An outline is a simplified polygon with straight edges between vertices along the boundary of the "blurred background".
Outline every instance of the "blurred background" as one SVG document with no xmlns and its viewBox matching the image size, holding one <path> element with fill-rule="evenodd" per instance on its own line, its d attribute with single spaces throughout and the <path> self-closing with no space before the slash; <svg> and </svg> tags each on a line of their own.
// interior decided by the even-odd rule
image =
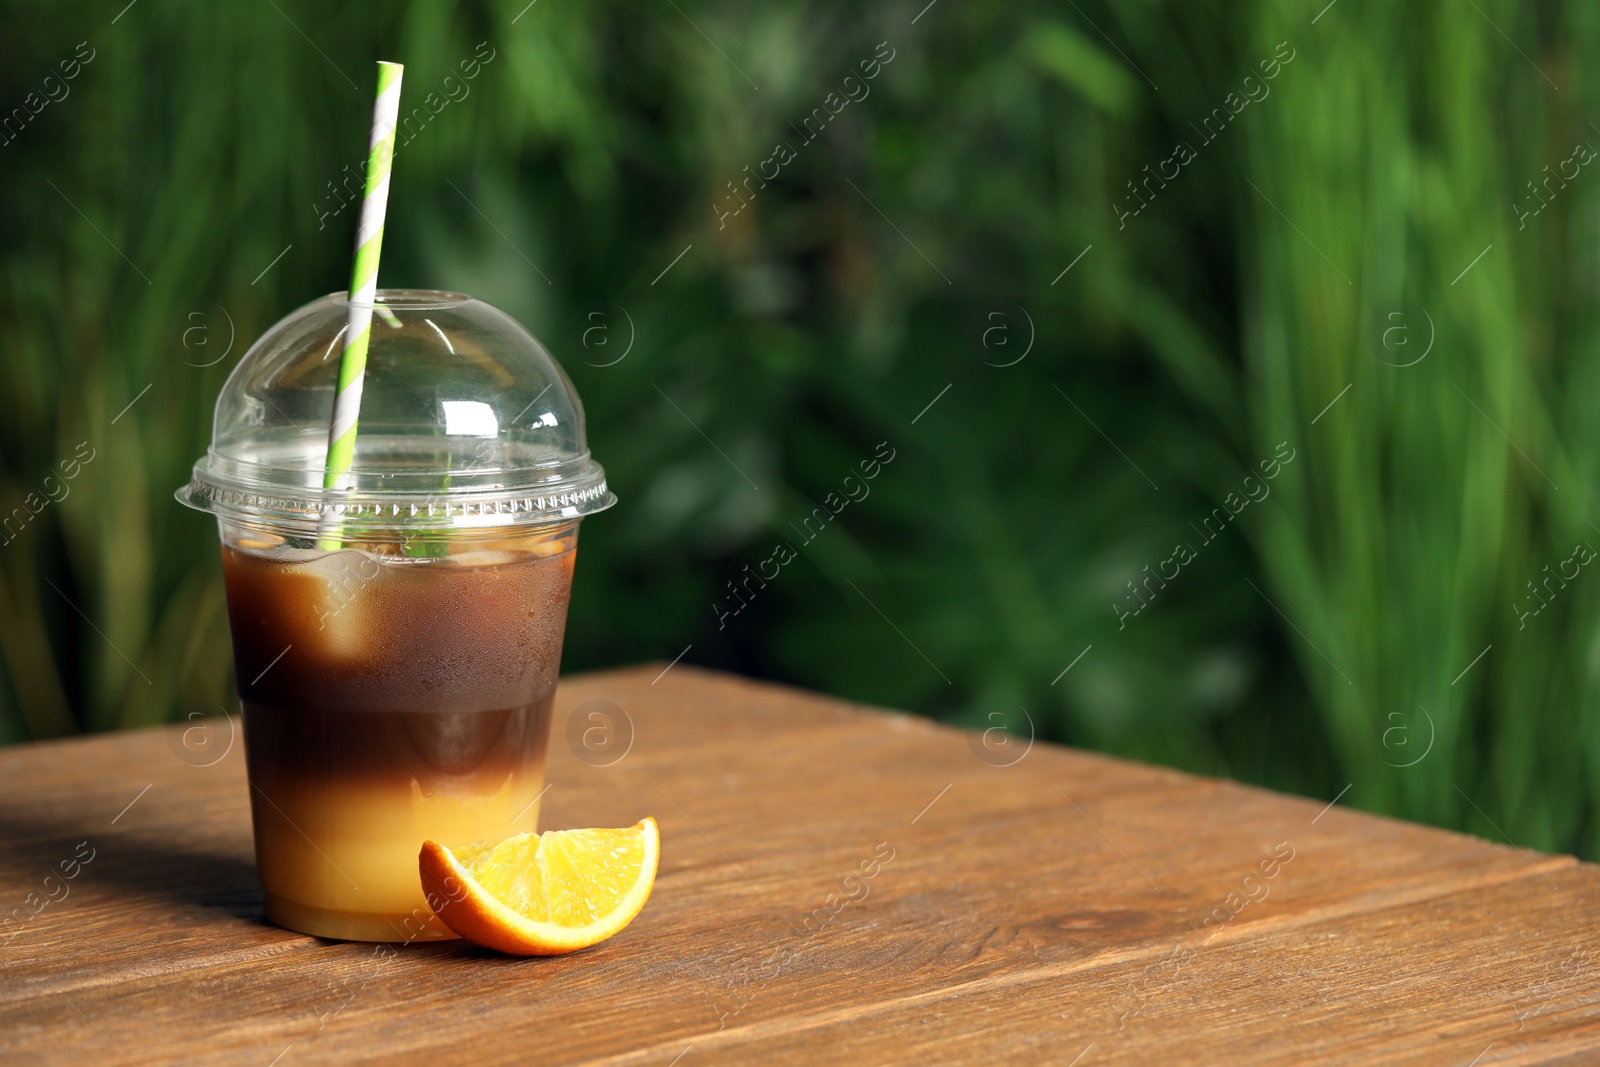
<svg viewBox="0 0 1600 1067">
<path fill-rule="evenodd" d="M 587 405 L 591 442 L 622 505 L 584 524 L 564 670 L 676 658 L 983 728 L 994 726 L 1593 858 L 1600 853 L 1596 522 L 1600 167 L 1599 87 L 1578 62 L 1600 44 L 1600 8 L 1582 4 L 1353 0 L 785 3 L 364 2 L 110 3 L 6 4 L 0 58 L 0 741 L 134 727 L 236 707 L 214 524 L 171 499 L 207 443 L 213 399 L 251 340 L 294 307 L 346 284 L 356 211 L 336 189 L 363 156 L 377 57 L 407 65 L 381 282 L 469 291 L 519 317 L 562 359 Z M 753 596 L 731 593 L 784 542 L 797 557 Z M 844 480 L 888 456 L 869 483 Z"/>
</svg>

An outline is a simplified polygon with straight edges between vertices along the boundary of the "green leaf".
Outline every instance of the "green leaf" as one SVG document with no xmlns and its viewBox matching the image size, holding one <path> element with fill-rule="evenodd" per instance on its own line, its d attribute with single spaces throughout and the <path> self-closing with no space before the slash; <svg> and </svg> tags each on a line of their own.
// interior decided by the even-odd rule
<svg viewBox="0 0 1600 1067">
<path fill-rule="evenodd" d="M 1137 84 L 1123 61 L 1108 54 L 1066 24 L 1052 21 L 1036 25 L 1025 41 L 1024 52 L 1035 66 L 1104 111 L 1119 117 L 1127 115 Z"/>
</svg>

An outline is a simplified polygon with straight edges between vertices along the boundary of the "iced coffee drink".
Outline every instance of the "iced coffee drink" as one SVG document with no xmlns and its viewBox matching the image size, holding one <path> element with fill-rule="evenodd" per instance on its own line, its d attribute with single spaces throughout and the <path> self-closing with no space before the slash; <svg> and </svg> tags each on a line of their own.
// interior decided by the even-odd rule
<svg viewBox="0 0 1600 1067">
<path fill-rule="evenodd" d="M 452 936 L 427 909 L 417 870 L 424 839 L 456 850 L 536 830 L 580 519 L 615 502 L 585 444 L 582 408 L 565 374 L 537 341 L 505 314 L 460 294 L 380 290 L 354 460 L 335 488 L 323 488 L 327 430 L 345 302 L 335 296 L 316 301 L 281 321 L 251 348 L 223 387 L 210 448 L 178 499 L 217 516 L 243 723 L 258 871 L 268 919 L 291 929 L 324 937 L 392 941 Z"/>
<path fill-rule="evenodd" d="M 431 921 L 421 933 L 413 911 L 429 918 L 416 877 L 416 855 L 424 839 L 458 844 L 493 841 L 535 828 L 574 558 L 574 528 L 532 537 L 455 545 L 455 553 L 435 558 L 354 549 L 332 552 L 291 548 L 256 533 L 225 542 L 222 552 L 250 775 L 256 848 L 268 919 L 330 937 L 373 939 L 451 936 Z"/>
</svg>

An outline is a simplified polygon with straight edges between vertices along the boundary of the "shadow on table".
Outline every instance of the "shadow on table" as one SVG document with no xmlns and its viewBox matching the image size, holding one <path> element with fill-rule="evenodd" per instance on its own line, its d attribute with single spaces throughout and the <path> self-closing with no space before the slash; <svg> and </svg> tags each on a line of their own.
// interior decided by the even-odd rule
<svg viewBox="0 0 1600 1067">
<path fill-rule="evenodd" d="M 0 803 L 0 889 L 19 903 L 31 892 L 42 898 L 60 894 L 68 873 L 67 891 L 93 885 L 120 895 L 162 900 L 174 906 L 174 917 L 203 908 L 264 924 L 261 894 L 255 875 L 253 857 L 219 840 L 213 849 L 203 842 L 175 842 L 135 830 L 86 830 L 83 820 L 65 812 L 40 815 L 36 808 L 25 815 Z"/>
</svg>

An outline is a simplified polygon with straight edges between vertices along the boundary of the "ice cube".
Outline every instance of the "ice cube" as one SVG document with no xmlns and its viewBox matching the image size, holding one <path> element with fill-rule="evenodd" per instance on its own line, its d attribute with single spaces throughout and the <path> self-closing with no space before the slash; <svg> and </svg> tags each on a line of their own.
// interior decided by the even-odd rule
<svg viewBox="0 0 1600 1067">
<path fill-rule="evenodd" d="M 310 631 L 305 636 L 306 642 L 331 660 L 353 662 L 372 658 L 377 638 L 372 628 L 374 622 L 371 602 L 383 573 L 383 564 L 365 552 L 348 549 L 322 554 L 299 562 L 293 569 L 307 580 L 306 593 Z"/>
</svg>

